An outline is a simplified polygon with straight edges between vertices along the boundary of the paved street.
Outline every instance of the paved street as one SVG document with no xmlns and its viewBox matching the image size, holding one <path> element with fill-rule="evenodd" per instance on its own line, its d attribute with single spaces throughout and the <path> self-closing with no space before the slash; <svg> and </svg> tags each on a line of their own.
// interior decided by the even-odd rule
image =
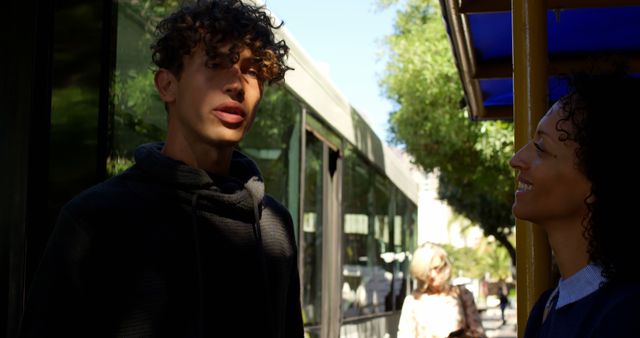
<svg viewBox="0 0 640 338">
<path fill-rule="evenodd" d="M 517 326 L 516 328 L 517 317 L 516 304 L 512 299 L 512 305 L 505 310 L 505 314 L 506 324 L 502 324 L 501 316 L 499 307 L 491 307 L 482 313 L 482 321 L 488 338 L 517 338 Z"/>
</svg>

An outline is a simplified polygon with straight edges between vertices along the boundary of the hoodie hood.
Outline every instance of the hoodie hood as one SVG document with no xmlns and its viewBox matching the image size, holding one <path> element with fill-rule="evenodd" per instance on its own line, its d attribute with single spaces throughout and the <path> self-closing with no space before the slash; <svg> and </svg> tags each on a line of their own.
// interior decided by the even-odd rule
<svg viewBox="0 0 640 338">
<path fill-rule="evenodd" d="M 136 166 L 145 174 L 162 183 L 173 186 L 180 192 L 185 201 L 190 201 L 194 193 L 200 195 L 201 207 L 205 209 L 209 207 L 220 210 L 227 207 L 234 209 L 239 208 L 251 212 L 252 217 L 255 212 L 254 208 L 261 202 L 264 196 L 264 185 L 262 176 L 255 162 L 237 150 L 233 152 L 229 173 L 229 176 L 222 176 L 209 173 L 204 170 L 191 167 L 180 161 L 173 159 L 162 154 L 163 142 L 158 142 L 139 146 L 135 153 Z"/>
</svg>

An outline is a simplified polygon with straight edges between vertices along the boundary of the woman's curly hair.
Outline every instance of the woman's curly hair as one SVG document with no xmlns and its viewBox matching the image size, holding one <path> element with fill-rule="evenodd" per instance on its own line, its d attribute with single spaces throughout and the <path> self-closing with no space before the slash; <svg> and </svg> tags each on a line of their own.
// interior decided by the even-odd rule
<svg viewBox="0 0 640 338">
<path fill-rule="evenodd" d="M 290 69 L 284 62 L 289 49 L 284 40 L 277 41 L 272 29 L 278 29 L 283 24 L 275 25 L 263 6 L 259 7 L 248 4 L 240 0 L 209 0 L 199 1 L 193 5 L 185 5 L 165 19 L 160 22 L 156 28 L 156 39 L 152 46 L 152 60 L 157 67 L 167 69 L 179 79 L 183 68 L 183 57 L 190 54 L 195 47 L 202 44 L 208 58 L 207 66 L 211 68 L 235 64 L 239 58 L 239 53 L 246 48 L 250 49 L 259 66 L 258 72 L 259 79 L 268 83 L 276 83 L 283 79 L 286 71 Z M 229 52 L 221 52 L 220 48 L 226 44 L 230 44 Z"/>
<path fill-rule="evenodd" d="M 633 145 L 638 144 L 638 127 L 633 121 L 640 113 L 640 78 L 627 76 L 625 71 L 618 67 L 616 71 L 594 75 L 581 74 L 572 76 L 569 81 L 570 93 L 562 99 L 563 116 L 555 127 L 561 134 L 561 141 L 569 139 L 575 141 L 578 146 L 576 150 L 577 166 L 591 183 L 591 195 L 585 199 L 589 212 L 584 221 L 584 235 L 588 242 L 588 252 L 590 260 L 603 268 L 603 276 L 610 282 L 621 282 L 638 280 L 636 252 L 637 239 L 629 235 L 628 229 L 636 227 L 638 217 L 634 212 L 637 208 L 636 174 L 630 171 L 632 158 L 637 150 Z M 563 122 L 569 122 L 568 127 Z"/>
</svg>

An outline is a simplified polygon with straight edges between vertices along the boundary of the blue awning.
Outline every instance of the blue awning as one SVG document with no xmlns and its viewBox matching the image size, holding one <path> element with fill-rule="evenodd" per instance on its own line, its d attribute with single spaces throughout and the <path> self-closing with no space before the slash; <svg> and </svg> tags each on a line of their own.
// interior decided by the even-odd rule
<svg viewBox="0 0 640 338">
<path fill-rule="evenodd" d="M 441 0 L 443 14 L 452 43 L 457 65 L 462 78 L 467 102 L 476 103 L 469 105 L 472 119 L 511 119 L 513 99 L 512 64 L 512 28 L 510 6 L 510 0 Z M 631 72 L 640 74 L 640 1 L 604 0 L 577 1 L 555 0 L 550 2 L 547 20 L 549 67 L 549 98 L 552 103 L 565 93 L 567 86 L 561 75 L 568 69 L 574 69 L 591 56 L 600 55 L 624 55 L 630 59 Z M 590 8 L 577 8 L 581 3 L 594 7 Z M 456 45 L 456 38 L 463 42 Z"/>
</svg>

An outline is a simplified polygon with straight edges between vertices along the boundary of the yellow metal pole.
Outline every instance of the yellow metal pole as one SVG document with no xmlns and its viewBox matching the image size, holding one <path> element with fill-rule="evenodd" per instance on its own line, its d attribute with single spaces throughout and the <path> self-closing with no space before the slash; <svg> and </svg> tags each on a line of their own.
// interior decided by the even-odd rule
<svg viewBox="0 0 640 338">
<path fill-rule="evenodd" d="M 547 0 L 512 0 L 513 65 L 514 102 L 515 145 L 517 150 L 528 142 L 534 133 L 538 122 L 548 107 L 547 79 L 548 73 L 547 20 Z M 523 337 L 528 314 L 541 293 L 552 285 L 551 278 L 551 252 L 545 235 L 538 226 L 529 222 L 516 220 L 517 275 L 518 337 Z"/>
</svg>

